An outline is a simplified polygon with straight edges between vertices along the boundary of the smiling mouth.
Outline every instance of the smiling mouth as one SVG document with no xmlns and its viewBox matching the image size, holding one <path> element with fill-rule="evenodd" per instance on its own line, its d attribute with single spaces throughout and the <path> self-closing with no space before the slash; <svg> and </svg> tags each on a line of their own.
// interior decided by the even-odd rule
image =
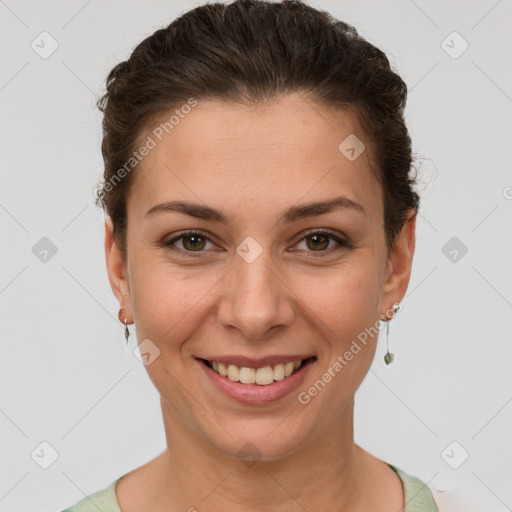
<svg viewBox="0 0 512 512">
<path fill-rule="evenodd" d="M 200 360 L 216 373 L 228 379 L 233 382 L 238 382 L 244 384 L 267 386 L 272 384 L 276 381 L 282 380 L 294 374 L 307 364 L 316 360 L 316 355 L 305 359 L 258 368 L 241 367 L 233 364 L 227 365 L 219 362 L 202 359 Z"/>
</svg>

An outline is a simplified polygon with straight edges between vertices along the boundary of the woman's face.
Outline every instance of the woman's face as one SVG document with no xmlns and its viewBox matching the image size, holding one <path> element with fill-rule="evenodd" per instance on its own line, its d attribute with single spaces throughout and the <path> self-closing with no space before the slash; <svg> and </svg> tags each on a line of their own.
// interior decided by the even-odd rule
<svg viewBox="0 0 512 512">
<path fill-rule="evenodd" d="M 126 269 L 107 225 L 106 246 L 110 282 L 129 319 L 133 320 L 148 374 L 160 394 L 164 415 L 185 426 L 187 431 L 228 454 L 235 455 L 245 446 L 255 446 L 263 458 L 277 459 L 316 441 L 338 422 L 351 419 L 350 408 L 354 394 L 369 369 L 375 352 L 379 320 L 406 292 L 414 246 L 414 218 L 401 232 L 389 259 L 386 250 L 381 189 L 369 166 L 370 143 L 352 118 L 291 94 L 265 107 L 250 108 L 213 101 L 199 101 L 160 141 L 152 130 L 147 133 L 156 144 L 138 166 L 128 202 L 127 257 Z M 219 362 L 239 361 L 239 366 L 272 368 L 256 372 L 261 382 L 276 375 L 274 385 L 227 383 L 227 379 L 206 366 L 202 359 Z M 309 363 L 289 377 L 281 378 L 279 363 L 308 358 Z M 158 205 L 174 202 L 187 203 L 190 207 L 166 208 Z M 338 200 L 332 208 L 304 206 Z M 275 359 L 243 362 L 242 358 L 262 359 L 268 357 Z M 358 157 L 361 147 L 353 135 L 367 147 Z M 252 371 L 242 370 L 250 382 Z M 180 238 L 189 229 L 196 233 Z"/>
</svg>

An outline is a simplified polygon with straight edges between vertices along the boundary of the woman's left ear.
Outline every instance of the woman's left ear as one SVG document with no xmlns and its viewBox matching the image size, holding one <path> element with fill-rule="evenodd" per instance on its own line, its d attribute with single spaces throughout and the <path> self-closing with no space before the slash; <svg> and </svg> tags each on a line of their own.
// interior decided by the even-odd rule
<svg viewBox="0 0 512 512">
<path fill-rule="evenodd" d="M 381 302 L 386 312 L 394 302 L 401 302 L 405 294 L 409 283 L 412 267 L 412 262 L 415 249 L 415 233 L 417 212 L 413 209 L 409 209 L 407 217 L 408 219 L 396 237 L 388 259 L 385 278 L 383 284 Z"/>
</svg>

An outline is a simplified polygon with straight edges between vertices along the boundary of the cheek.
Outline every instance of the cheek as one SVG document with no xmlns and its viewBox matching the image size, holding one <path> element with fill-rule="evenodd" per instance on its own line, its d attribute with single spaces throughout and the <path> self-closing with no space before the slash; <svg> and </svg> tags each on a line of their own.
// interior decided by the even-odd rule
<svg viewBox="0 0 512 512">
<path fill-rule="evenodd" d="M 342 404 L 356 390 L 367 373 L 374 356 L 378 337 L 380 293 L 378 271 L 371 258 L 361 258 L 333 272 L 324 280 L 306 283 L 310 285 L 301 291 L 308 309 L 315 312 L 308 317 L 314 321 L 313 332 L 317 333 L 319 349 L 324 352 L 318 372 L 322 375 L 321 379 L 333 383 L 329 388 L 326 397 L 332 393 L 333 403 Z M 306 295 L 308 289 L 316 292 Z"/>
<path fill-rule="evenodd" d="M 351 400 L 368 372 L 374 357 L 378 332 L 374 327 L 379 318 L 379 283 L 376 269 L 369 264 L 365 266 L 363 257 L 356 263 L 345 266 L 330 274 L 328 279 L 317 281 L 317 287 L 311 288 L 312 279 L 308 287 L 317 291 L 310 294 L 306 302 L 307 308 L 315 312 L 308 317 L 315 322 L 311 329 L 317 337 L 317 342 L 322 358 L 319 362 L 317 372 L 308 385 L 299 390 L 298 401 L 305 407 L 301 410 L 316 432 L 322 432 L 329 428 Z M 306 288 L 301 293 L 305 296 Z"/>
<path fill-rule="evenodd" d="M 168 261 L 161 261 L 157 258 L 147 257 L 139 260 L 134 292 L 132 296 L 138 339 L 150 338 L 162 351 L 172 351 L 179 350 L 180 344 L 190 336 L 201 324 L 201 318 L 205 313 L 205 306 L 216 285 L 222 277 L 223 272 L 206 272 L 200 269 L 182 268 L 170 265 Z"/>
<path fill-rule="evenodd" d="M 136 285 L 136 293 L 131 295 L 136 319 L 137 340 L 142 344 L 145 339 L 150 353 L 158 354 L 145 368 L 154 386 L 167 400 L 183 419 L 188 418 L 190 410 L 194 410 L 194 403 L 190 401 L 188 393 L 184 392 L 183 383 L 188 383 L 190 365 L 196 364 L 194 360 L 183 353 L 183 347 L 188 347 L 187 341 L 200 327 L 204 318 L 204 303 L 215 284 L 213 273 L 205 273 L 192 277 L 190 270 L 187 274 L 163 262 L 148 257 L 144 262 L 140 261 L 138 269 L 138 279 Z"/>
<path fill-rule="evenodd" d="M 370 264 L 372 260 L 361 258 L 352 261 L 329 270 L 322 275 L 301 276 L 295 285 L 294 290 L 304 303 L 315 315 L 310 314 L 311 319 L 317 317 L 319 322 L 330 328 L 328 338 L 337 337 L 340 342 L 347 339 L 347 335 L 353 335 L 359 329 L 363 329 L 370 323 L 374 323 L 379 313 L 380 289 L 378 273 L 376 267 Z"/>
</svg>

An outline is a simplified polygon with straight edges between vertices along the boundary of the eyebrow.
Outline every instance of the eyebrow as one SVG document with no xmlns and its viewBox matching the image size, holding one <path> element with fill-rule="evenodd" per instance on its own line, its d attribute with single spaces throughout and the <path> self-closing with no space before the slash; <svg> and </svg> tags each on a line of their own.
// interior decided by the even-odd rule
<svg viewBox="0 0 512 512">
<path fill-rule="evenodd" d="M 336 209 L 349 209 L 367 215 L 362 205 L 346 197 L 336 197 L 328 200 L 318 202 L 314 202 L 293 206 L 284 211 L 279 221 L 280 222 L 290 223 L 305 218 L 319 215 L 329 213 Z M 209 206 L 185 201 L 168 201 L 154 206 L 145 214 L 145 218 L 166 212 L 175 212 L 206 220 L 212 220 L 227 225 L 228 223 L 228 218 L 224 213 Z"/>
</svg>

